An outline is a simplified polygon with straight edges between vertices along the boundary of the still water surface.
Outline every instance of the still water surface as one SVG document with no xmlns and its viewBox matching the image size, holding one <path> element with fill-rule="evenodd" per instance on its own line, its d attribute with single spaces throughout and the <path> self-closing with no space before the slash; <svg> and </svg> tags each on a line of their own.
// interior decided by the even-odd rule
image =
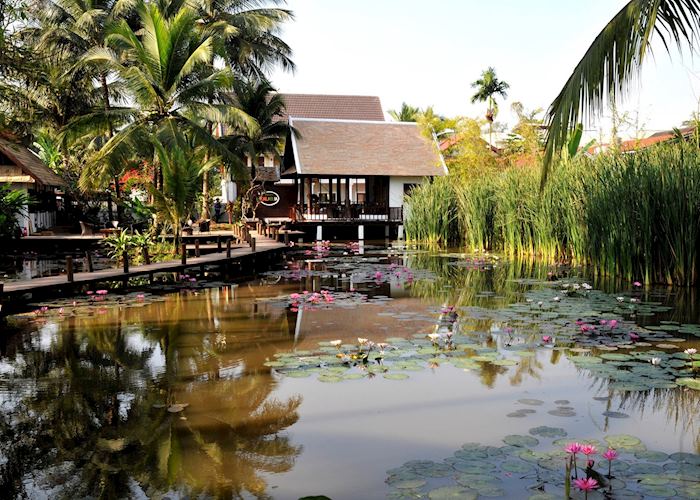
<svg viewBox="0 0 700 500">
<path fill-rule="evenodd" d="M 700 453 L 699 392 L 686 389 L 617 391 L 570 359 L 575 341 L 550 346 L 539 338 L 549 331 L 547 315 L 538 326 L 518 327 L 518 316 L 491 317 L 483 311 L 507 310 L 511 303 L 540 308 L 526 294 L 549 289 L 552 280 L 573 278 L 559 268 L 505 263 L 450 254 L 373 251 L 361 256 L 344 249 L 331 252 L 290 255 L 282 269 L 241 285 L 200 281 L 164 294 L 133 294 L 119 298 L 110 292 L 103 301 L 46 304 L 50 310 L 11 321 L 12 331 L 0 341 L 0 480 L 9 497 L 25 494 L 32 498 L 133 498 L 190 497 L 295 499 L 308 495 L 326 495 L 334 499 L 378 498 L 426 495 L 427 489 L 410 491 L 406 496 L 386 482 L 387 472 L 411 460 L 443 460 L 468 442 L 501 447 L 505 435 L 525 435 L 536 426 L 564 428 L 572 439 L 598 439 L 620 433 L 637 435 L 651 451 Z M 361 367 L 362 378 L 324 383 L 317 376 L 288 376 L 271 362 L 292 350 L 309 354 L 331 339 L 355 345 L 359 336 L 376 342 L 403 337 L 430 345 L 425 336 L 445 329 L 446 308 L 456 307 L 448 326 L 458 337 L 491 353 L 530 352 L 511 365 L 479 364 L 477 369 L 462 368 L 433 356 L 421 357 L 422 369 L 408 369 L 406 380 L 392 380 Z M 666 289 L 634 290 L 631 284 L 595 283 L 609 292 L 672 306 L 649 316 L 614 315 L 627 325 L 658 325 L 667 319 L 683 324 L 698 323 L 697 302 L 690 291 Z M 329 291 L 333 299 L 304 307 L 288 297 L 304 291 Z M 695 335 L 675 334 L 679 350 L 700 346 Z M 506 496 L 523 499 L 530 495 L 506 490 Z M 606 411 L 625 415 L 620 419 L 603 415 Z M 677 490 L 678 496 L 691 496 L 688 490 Z"/>
</svg>

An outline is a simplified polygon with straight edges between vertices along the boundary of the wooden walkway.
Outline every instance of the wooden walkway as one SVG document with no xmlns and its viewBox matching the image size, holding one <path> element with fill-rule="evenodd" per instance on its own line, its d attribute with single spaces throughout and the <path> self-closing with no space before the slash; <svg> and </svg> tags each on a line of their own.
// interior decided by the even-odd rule
<svg viewBox="0 0 700 500">
<path fill-rule="evenodd" d="M 75 273 L 73 281 L 69 282 L 66 275 L 52 276 L 23 281 L 5 283 L 1 295 L 6 296 L 57 289 L 77 287 L 89 284 L 108 281 L 122 281 L 132 277 L 162 273 L 183 271 L 188 268 L 210 265 L 217 265 L 240 260 L 244 258 L 281 250 L 287 248 L 285 244 L 263 237 L 256 241 L 256 248 L 254 252 L 250 247 L 232 248 L 230 259 L 227 255 L 226 251 L 209 254 L 198 257 L 188 257 L 185 264 L 177 260 L 130 267 L 129 272 L 125 273 L 123 269 L 117 269 L 113 268 L 88 272 Z"/>
</svg>

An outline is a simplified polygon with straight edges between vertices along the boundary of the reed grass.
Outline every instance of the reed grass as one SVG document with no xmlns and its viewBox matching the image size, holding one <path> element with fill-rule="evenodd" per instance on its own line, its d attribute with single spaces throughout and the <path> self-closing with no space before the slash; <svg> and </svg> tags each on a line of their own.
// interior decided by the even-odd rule
<svg viewBox="0 0 700 500">
<path fill-rule="evenodd" d="M 700 236 L 700 151 L 689 144 L 666 144 L 633 154 L 614 153 L 562 163 L 542 191 L 539 187 L 540 167 L 510 167 L 494 174 L 469 179 L 443 178 L 414 190 L 408 201 L 406 232 L 409 239 L 439 246 L 454 244 L 464 245 L 469 251 L 495 251 L 511 256 L 537 257 L 547 261 L 567 261 L 591 266 L 597 273 L 647 282 L 688 285 L 698 284 Z"/>
</svg>

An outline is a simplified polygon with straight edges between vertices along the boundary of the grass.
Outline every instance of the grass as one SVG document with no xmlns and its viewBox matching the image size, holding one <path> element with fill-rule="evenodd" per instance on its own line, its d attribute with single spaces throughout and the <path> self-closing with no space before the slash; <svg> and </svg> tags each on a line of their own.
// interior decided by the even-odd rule
<svg viewBox="0 0 700 500">
<path fill-rule="evenodd" d="M 634 154 L 609 154 L 562 163 L 541 192 L 539 187 L 540 169 L 532 167 L 510 167 L 495 174 L 463 180 L 442 178 L 414 190 L 408 200 L 407 238 L 437 246 L 462 245 L 471 251 L 495 251 L 511 256 L 537 257 L 546 261 L 565 261 L 589 265 L 598 273 L 647 282 L 688 285 L 698 284 L 700 233 L 700 150 L 688 144 L 667 144 Z"/>
</svg>

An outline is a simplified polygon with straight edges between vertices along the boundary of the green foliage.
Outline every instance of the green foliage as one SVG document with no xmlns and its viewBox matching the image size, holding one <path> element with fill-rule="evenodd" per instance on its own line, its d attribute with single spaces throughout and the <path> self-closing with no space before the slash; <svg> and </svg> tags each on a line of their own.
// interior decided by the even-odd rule
<svg viewBox="0 0 700 500">
<path fill-rule="evenodd" d="M 20 233 L 20 228 L 18 220 L 18 216 L 26 215 L 26 207 L 29 202 L 29 199 L 25 192 L 17 190 L 13 190 L 9 184 L 7 185 L 0 185 L 0 240 L 12 239 L 17 237 Z"/>
<path fill-rule="evenodd" d="M 399 110 L 389 110 L 388 112 L 391 117 L 395 120 L 399 122 L 416 122 L 420 113 L 420 109 L 403 102 Z"/>
<path fill-rule="evenodd" d="M 590 265 L 602 273 L 651 282 L 675 283 L 685 285 L 698 284 L 700 259 L 700 150 L 686 143 L 663 145 L 633 154 L 609 154 L 590 159 L 582 157 L 560 163 L 558 174 L 539 191 L 540 172 L 535 167 L 510 167 L 492 175 L 438 181 L 415 190 L 408 200 L 406 230 L 408 238 L 441 244 L 456 241 L 475 251 L 488 250 L 501 252 L 511 256 L 534 256 L 550 261 L 566 260 Z"/>
<path fill-rule="evenodd" d="M 122 229 L 118 232 L 110 235 L 103 239 L 103 244 L 108 248 L 107 253 L 109 257 L 119 262 L 123 261 L 123 256 L 125 252 L 127 253 L 134 248 L 134 241 L 132 236 L 126 229 Z"/>
<path fill-rule="evenodd" d="M 546 179 L 555 156 L 566 146 L 570 131 L 585 117 L 601 112 L 607 101 L 625 93 L 630 82 L 636 77 L 648 51 L 654 34 L 658 35 L 667 50 L 673 45 L 680 47 L 684 43 L 693 48 L 697 48 L 697 35 L 700 30 L 700 0 L 630 0 L 600 32 L 579 62 L 548 110 L 546 120 L 548 127 L 542 182 Z"/>
<path fill-rule="evenodd" d="M 455 240 L 457 225 L 457 214 L 455 200 L 455 189 L 452 179 L 445 177 L 439 177 L 432 182 L 416 187 L 407 197 L 408 216 L 405 223 L 406 237 L 411 240 L 418 240 L 434 246 L 446 245 Z"/>
</svg>

